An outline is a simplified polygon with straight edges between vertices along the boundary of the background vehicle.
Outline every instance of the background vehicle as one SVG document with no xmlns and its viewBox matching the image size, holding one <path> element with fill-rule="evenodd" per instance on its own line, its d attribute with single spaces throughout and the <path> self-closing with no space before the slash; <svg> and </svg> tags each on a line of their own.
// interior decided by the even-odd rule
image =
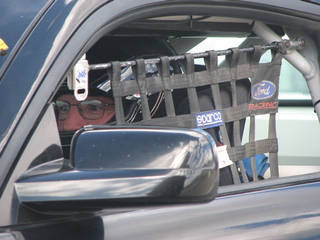
<svg viewBox="0 0 320 240">
<path fill-rule="evenodd" d="M 318 101 L 320 80 L 318 56 L 319 42 L 320 7 L 317 2 L 295 0 L 288 3 L 276 1 L 263 2 L 258 0 L 246 1 L 163 1 L 159 0 L 125 1 L 58 1 L 24 3 L 17 9 L 15 4 L 7 1 L 0 12 L 6 21 L 0 23 L 2 38 L 9 48 L 1 46 L 0 69 L 0 95 L 3 105 L 0 111 L 0 181 L 1 187 L 0 210 L 0 239 L 68 239 L 72 238 L 87 239 L 143 239 L 175 238 L 190 239 L 227 238 L 254 239 L 319 239 L 319 173 L 306 174 L 302 171 L 293 176 L 267 179 L 219 187 L 217 164 L 217 155 L 212 149 L 214 133 L 210 135 L 203 131 L 168 127 L 170 122 L 162 122 L 162 126 L 135 126 L 123 123 L 113 126 L 86 126 L 73 135 L 70 156 L 63 152 L 62 140 L 64 136 L 58 131 L 53 102 L 61 90 L 66 87 L 66 79 L 85 52 L 89 60 L 90 70 L 100 69 L 102 82 L 108 79 L 103 76 L 106 71 L 112 78 L 121 71 L 115 71 L 118 63 L 113 62 L 111 73 L 106 69 L 107 62 L 117 60 L 141 67 L 136 74 L 136 81 L 146 76 L 144 62 L 141 66 L 136 58 L 154 59 L 163 54 L 158 48 L 162 43 L 174 47 L 166 54 L 173 57 L 185 52 L 207 37 L 212 36 L 256 38 L 277 52 L 281 51 L 287 57 L 301 45 L 286 49 L 275 48 L 266 36 L 271 32 L 273 36 L 289 36 L 292 44 L 298 42 L 295 37 L 303 38 L 305 45 L 299 51 L 302 57 L 299 61 L 289 60 L 304 73 L 318 116 L 320 116 Z M 304 165 L 312 155 L 312 164 L 316 165 L 320 154 L 313 155 L 308 153 L 317 149 L 317 140 L 301 139 L 300 135 L 291 139 L 285 136 L 284 147 L 295 150 L 300 141 L 308 142 L 308 149 L 303 147 L 289 164 Z M 168 74 L 174 78 L 189 73 L 183 62 L 188 57 L 183 55 L 182 62 L 172 60 L 166 69 Z M 283 127 L 289 127 L 285 132 L 298 132 L 300 126 L 291 127 L 281 123 L 282 106 L 280 106 L 278 129 L 279 147 L 283 146 L 281 140 Z M 90 55 L 100 42 L 111 38 L 117 41 L 108 46 L 110 51 L 98 51 Z M 146 51 L 126 56 L 122 53 L 125 48 L 138 49 L 138 45 L 146 46 Z M 149 38 L 162 42 L 155 49 L 145 43 Z M 130 45 L 121 44 L 121 39 L 141 38 Z M 319 126 L 308 125 L 308 135 L 316 134 Z M 189 94 L 187 90 L 174 96 L 181 99 Z M 150 101 L 158 98 L 139 90 Z M 164 72 L 150 73 L 156 79 L 160 79 Z M 194 72 L 202 72 L 203 68 L 196 64 Z M 111 97 L 118 97 L 113 84 Z M 249 92 L 240 96 L 246 99 L 252 96 Z M 221 86 L 223 93 L 232 88 Z M 240 168 L 241 180 L 245 181 L 245 176 Z M 242 147 L 234 140 L 233 147 Z M 277 166 L 272 166 L 273 171 L 277 174 Z M 289 104 L 301 103 L 297 99 Z M 97 61 L 92 61 L 90 57 L 96 57 Z M 144 120 L 146 112 L 140 114 Z M 123 99 L 130 103 L 131 99 Z"/>
</svg>

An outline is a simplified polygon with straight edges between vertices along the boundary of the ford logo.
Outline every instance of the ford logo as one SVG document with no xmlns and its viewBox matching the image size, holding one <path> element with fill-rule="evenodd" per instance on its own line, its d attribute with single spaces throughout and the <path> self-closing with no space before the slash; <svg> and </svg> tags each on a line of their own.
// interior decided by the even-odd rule
<svg viewBox="0 0 320 240">
<path fill-rule="evenodd" d="M 272 82 L 265 80 L 264 80 L 252 86 L 252 98 L 256 100 L 260 100 L 267 99 L 271 98 L 274 94 L 276 90 L 276 86 Z"/>
</svg>

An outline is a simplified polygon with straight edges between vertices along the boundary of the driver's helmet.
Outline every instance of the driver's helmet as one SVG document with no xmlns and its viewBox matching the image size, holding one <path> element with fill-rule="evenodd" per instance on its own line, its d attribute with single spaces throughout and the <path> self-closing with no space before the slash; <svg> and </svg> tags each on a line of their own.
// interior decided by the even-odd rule
<svg viewBox="0 0 320 240">
<path fill-rule="evenodd" d="M 110 86 L 110 77 L 106 70 L 89 71 L 89 96 L 84 102 L 78 102 L 74 97 L 72 92 L 67 90 L 67 84 L 65 83 L 55 99 L 55 104 L 57 119 L 61 140 L 65 155 L 69 156 L 69 151 L 71 139 L 75 131 L 86 125 L 97 125 L 106 124 L 111 125 L 115 124 L 115 112 L 112 90 Z M 113 61 L 126 61 L 141 58 L 150 58 L 174 55 L 172 49 L 163 41 L 157 38 L 135 37 L 105 37 L 98 41 L 86 54 L 89 64 L 94 64 L 105 63 Z M 141 113 L 140 96 L 137 94 L 123 98 L 126 119 L 127 123 L 139 121 L 141 117 Z M 149 96 L 150 105 L 152 114 L 161 114 L 163 94 L 160 93 Z M 131 66 L 123 68 L 121 72 L 121 81 L 134 80 L 134 76 Z M 158 74 L 158 70 L 156 64 L 146 64 L 146 74 L 151 75 Z"/>
</svg>

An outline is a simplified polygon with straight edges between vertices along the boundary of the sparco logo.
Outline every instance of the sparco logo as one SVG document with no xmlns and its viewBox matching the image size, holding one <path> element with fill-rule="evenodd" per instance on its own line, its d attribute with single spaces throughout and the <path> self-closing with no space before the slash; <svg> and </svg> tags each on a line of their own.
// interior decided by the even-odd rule
<svg viewBox="0 0 320 240">
<path fill-rule="evenodd" d="M 212 110 L 214 111 L 210 111 L 198 113 L 195 114 L 196 123 L 198 128 L 202 128 L 202 129 L 220 126 L 220 125 L 224 125 L 223 124 L 222 114 L 220 110 Z"/>
<path fill-rule="evenodd" d="M 252 86 L 252 98 L 256 100 L 260 100 L 267 99 L 271 98 L 274 94 L 276 90 L 275 84 L 271 82 L 266 80 L 264 80 Z"/>
</svg>

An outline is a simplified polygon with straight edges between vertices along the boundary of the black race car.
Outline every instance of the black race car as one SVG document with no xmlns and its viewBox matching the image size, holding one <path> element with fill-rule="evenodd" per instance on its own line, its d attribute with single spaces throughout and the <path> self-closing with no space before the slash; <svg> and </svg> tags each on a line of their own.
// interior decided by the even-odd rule
<svg viewBox="0 0 320 240">
<path fill-rule="evenodd" d="M 0 239 L 282 239 L 320 239 L 319 222 L 320 173 L 315 170 L 307 174 L 300 166 L 319 165 L 319 156 L 297 154 L 291 159 L 284 159 L 278 153 L 282 145 L 297 152 L 297 141 L 314 149 L 317 129 L 308 129 L 310 138 L 290 137 L 300 126 L 288 125 L 285 131 L 277 129 L 278 111 L 281 106 L 312 106 L 315 116 L 320 117 L 320 76 L 319 67 L 320 1 L 201 0 L 189 1 L 142 0 L 136 1 L 114 0 L 64 0 L 10 1 L 4 0 L 0 10 L 0 97 L 2 103 L 0 113 Z M 294 77 L 283 86 L 281 75 L 285 61 L 301 74 L 312 100 L 306 100 L 298 97 L 289 103 L 281 100 L 279 93 L 286 87 L 298 85 Z M 299 166 L 297 171 L 289 176 L 283 174 L 282 169 L 289 169 L 290 163 Z M 267 124 L 262 126 L 258 124 L 261 118 L 267 119 Z M 276 132 L 287 133 L 285 140 Z M 259 137 L 263 130 L 266 136 Z"/>
</svg>

